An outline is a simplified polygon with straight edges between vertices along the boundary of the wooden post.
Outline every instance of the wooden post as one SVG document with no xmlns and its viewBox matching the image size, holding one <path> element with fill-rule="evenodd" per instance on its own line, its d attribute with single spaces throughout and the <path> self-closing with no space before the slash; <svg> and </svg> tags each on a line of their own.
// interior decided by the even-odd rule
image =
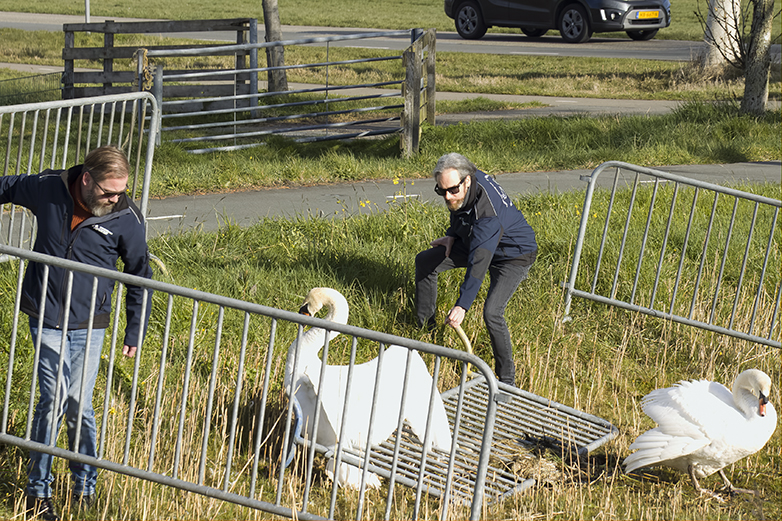
<svg viewBox="0 0 782 521">
<path fill-rule="evenodd" d="M 74 60 L 71 58 L 66 58 L 65 55 L 67 49 L 73 49 L 75 40 L 74 33 L 73 31 L 65 31 L 64 48 L 63 54 L 64 62 L 64 72 L 61 80 L 63 85 L 62 95 L 63 99 L 74 99 Z"/>
<path fill-rule="evenodd" d="M 104 45 L 105 57 L 103 60 L 103 66 L 104 78 L 110 77 L 113 70 L 113 66 L 112 49 L 114 45 L 114 20 L 105 20 L 106 27 L 104 35 Z M 104 94 L 109 94 L 108 88 L 112 86 L 112 82 L 103 82 Z"/>
<path fill-rule="evenodd" d="M 426 56 L 424 65 L 426 72 L 426 103 L 425 120 L 432 125 L 436 125 L 436 76 L 435 72 L 436 56 L 436 29 L 430 29 L 426 31 L 424 44 L 428 48 L 428 52 Z"/>
<path fill-rule="evenodd" d="M 420 102 L 421 80 L 420 39 L 403 52 L 403 62 L 405 69 L 405 80 L 403 85 L 404 109 L 402 116 L 403 131 L 400 143 L 403 155 L 408 158 L 418 153 L 420 137 Z"/>
</svg>

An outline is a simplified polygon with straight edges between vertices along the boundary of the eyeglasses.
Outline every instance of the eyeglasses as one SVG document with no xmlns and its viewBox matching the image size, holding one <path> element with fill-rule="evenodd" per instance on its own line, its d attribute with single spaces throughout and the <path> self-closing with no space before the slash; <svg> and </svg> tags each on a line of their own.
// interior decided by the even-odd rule
<svg viewBox="0 0 782 521">
<path fill-rule="evenodd" d="M 93 183 L 100 189 L 102 193 L 102 197 L 109 198 L 122 195 L 127 192 L 127 187 L 121 191 L 109 191 L 103 188 L 95 179 L 90 176 Z"/>
<path fill-rule="evenodd" d="M 438 185 L 435 185 L 434 190 L 437 195 L 441 196 L 445 196 L 446 192 L 450 193 L 451 195 L 455 195 L 459 193 L 461 186 L 467 178 L 468 177 L 462 178 L 457 185 L 447 188 L 442 188 Z"/>
</svg>

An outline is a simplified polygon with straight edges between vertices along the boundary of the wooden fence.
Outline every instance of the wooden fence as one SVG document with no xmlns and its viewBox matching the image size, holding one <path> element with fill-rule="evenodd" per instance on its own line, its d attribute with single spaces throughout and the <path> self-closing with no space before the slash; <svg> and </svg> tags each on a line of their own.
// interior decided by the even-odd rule
<svg viewBox="0 0 782 521">
<path fill-rule="evenodd" d="M 136 70 L 115 70 L 115 60 L 134 60 L 140 46 L 115 46 L 115 35 L 146 34 L 236 32 L 236 44 L 257 43 L 257 20 L 252 18 L 237 18 L 237 19 L 129 22 L 113 22 L 64 24 L 65 42 L 63 53 L 64 66 L 63 85 L 63 98 L 68 99 L 129 92 L 139 90 Z M 239 93 L 248 94 L 257 92 L 257 83 L 253 81 L 255 75 L 248 73 L 235 75 L 235 84 L 168 85 L 162 96 L 167 97 L 220 96 Z M 257 48 L 241 52 L 232 50 L 214 51 L 212 55 L 235 55 L 235 69 L 257 69 Z M 75 35 L 80 32 L 104 34 L 104 43 L 103 47 L 75 47 Z M 79 60 L 102 61 L 104 69 L 93 71 L 76 71 L 75 62 Z M 200 47 L 218 48 L 223 46 L 217 43 L 200 45 L 176 46 L 143 46 L 148 50 L 174 49 Z M 152 78 L 145 78 L 141 81 L 148 81 Z"/>
</svg>

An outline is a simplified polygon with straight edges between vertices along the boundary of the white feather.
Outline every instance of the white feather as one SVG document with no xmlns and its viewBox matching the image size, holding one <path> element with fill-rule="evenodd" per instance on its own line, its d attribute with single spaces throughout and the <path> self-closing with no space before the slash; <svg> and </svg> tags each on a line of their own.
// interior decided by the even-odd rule
<svg viewBox="0 0 782 521">
<path fill-rule="evenodd" d="M 371 407 L 377 374 L 378 358 L 354 366 L 349 403 L 345 404 L 349 366 L 326 365 L 323 382 L 319 385 L 322 362 L 319 353 L 324 345 L 326 331 L 320 328 L 310 328 L 300 339 L 298 369 L 294 374 L 296 340 L 291 344 L 286 362 L 285 381 L 286 393 L 292 380 L 296 397 L 300 403 L 307 427 L 306 431 L 311 439 L 318 388 L 321 395 L 321 414 L 317 432 L 317 443 L 326 446 L 337 446 L 344 412 L 347 406 L 347 421 L 345 427 L 345 447 L 350 448 L 365 449 L 370 421 Z M 407 392 L 404 408 L 404 419 L 419 439 L 423 440 L 428 416 L 432 414 L 430 439 L 426 450 L 434 447 L 446 452 L 450 452 L 452 440 L 450 427 L 440 394 L 435 391 L 431 412 L 429 406 L 433 379 L 417 351 L 411 351 Z M 396 428 L 401 406 L 405 371 L 408 363 L 408 349 L 391 345 L 385 350 L 379 382 L 377 403 L 370 445 L 378 445 L 388 438 Z M 348 316 L 348 303 L 340 293 L 330 288 L 314 288 L 309 293 L 303 306 L 312 316 L 324 306 L 329 310 L 325 320 L 346 324 Z M 361 470 L 342 462 L 337 478 L 338 485 L 356 488 L 360 486 Z M 379 478 L 372 473 L 367 486 L 380 486 Z M 327 474 L 334 480 L 334 463 L 331 459 L 327 465 Z M 330 341 L 339 334 L 330 332 Z"/>
<path fill-rule="evenodd" d="M 735 381 L 732 392 L 721 384 L 704 380 L 692 381 L 682 381 L 672 387 L 655 390 L 644 397 L 642 404 L 644 412 L 657 423 L 656 427 L 640 435 L 629 448 L 635 451 L 623 461 L 627 472 L 650 465 L 665 465 L 686 472 L 691 468 L 694 475 L 698 478 L 709 476 L 730 464 L 760 450 L 772 436 L 777 424 L 777 414 L 772 404 L 765 405 L 765 417 L 760 414 L 761 393 L 767 398 L 771 389 L 771 379 L 764 373 L 755 368 L 740 373 Z"/>
</svg>

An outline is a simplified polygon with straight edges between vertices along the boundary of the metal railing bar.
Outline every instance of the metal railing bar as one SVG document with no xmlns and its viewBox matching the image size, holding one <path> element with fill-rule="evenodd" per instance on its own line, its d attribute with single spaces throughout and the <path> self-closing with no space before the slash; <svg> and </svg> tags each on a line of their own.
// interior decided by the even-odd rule
<svg viewBox="0 0 782 521">
<path fill-rule="evenodd" d="M 159 421 L 164 390 L 165 372 L 169 346 L 171 339 L 171 320 L 173 308 L 173 295 L 169 294 L 167 300 L 166 316 L 161 346 L 161 352 L 158 372 L 156 393 L 153 417 L 154 418 L 150 440 L 150 451 L 148 461 L 148 470 L 151 472 L 153 468 L 157 443 L 157 438 L 159 430 Z M 118 309 L 118 302 L 115 308 Z"/>
<path fill-rule="evenodd" d="M 272 355 L 276 337 L 277 325 L 277 319 L 271 319 L 269 342 L 267 347 L 266 362 L 263 377 L 261 400 L 260 409 L 255 426 L 255 438 L 253 444 L 254 453 L 253 458 L 250 482 L 250 490 L 249 497 L 253 498 L 255 495 L 260 455 L 260 448 L 263 442 L 262 429 L 265 418 L 272 364 L 273 357 Z"/>
<path fill-rule="evenodd" d="M 667 249 L 672 224 L 679 191 L 680 183 L 675 183 L 667 220 L 666 227 L 658 260 L 658 264 L 649 305 L 650 308 L 653 308 L 657 293 L 660 277 L 664 263 L 663 263 Z"/>
<path fill-rule="evenodd" d="M 710 317 L 708 323 L 712 324 L 715 319 L 719 293 L 720 291 L 724 273 L 725 266 L 727 262 L 727 253 L 729 249 L 739 203 L 740 199 L 738 197 L 734 197 L 734 203 L 725 241 L 724 252 L 720 265 L 719 273 L 716 281 Z"/>
<path fill-rule="evenodd" d="M 377 88 L 403 84 L 401 80 L 338 86 L 333 85 L 303 89 L 299 89 L 284 91 L 277 91 L 248 94 L 238 94 L 231 96 L 199 98 L 192 98 L 180 100 L 175 100 L 163 101 L 161 105 L 164 107 L 171 107 L 190 104 L 197 102 L 203 103 L 230 100 L 236 100 L 257 99 L 269 97 L 277 97 L 288 96 L 298 94 L 309 94 L 322 92 L 329 93 L 335 91 L 354 90 L 368 88 Z M 164 119 L 178 116 L 176 114 L 163 114 Z M 262 106 L 246 108 L 244 109 L 248 111 L 256 110 L 263 107 Z M 401 96 L 401 90 L 397 89 L 393 91 Z M 387 94 L 378 95 L 378 97 L 387 97 Z"/>
<path fill-rule="evenodd" d="M 76 419 L 76 429 L 73 442 L 73 446 L 80 447 L 81 435 L 81 429 L 84 412 L 84 399 L 87 383 L 88 366 L 93 330 L 95 309 L 98 281 L 98 277 L 92 277 L 92 286 L 90 294 L 90 300 L 89 315 L 86 333 L 86 339 L 82 364 L 82 371 L 81 380 L 79 383 L 79 401 Z"/>
<path fill-rule="evenodd" d="M 394 116 L 385 118 L 376 118 L 364 120 L 360 120 L 312 125 L 305 125 L 298 127 L 276 129 L 248 132 L 232 135 L 225 134 L 219 135 L 188 138 L 173 139 L 169 142 L 176 143 L 186 143 L 216 141 L 231 139 L 265 136 L 270 135 L 284 134 L 294 132 L 303 132 L 324 129 L 344 128 L 358 125 L 374 123 L 385 123 L 400 120 L 399 116 Z M 346 136 L 341 136 L 338 138 L 343 138 Z"/>
<path fill-rule="evenodd" d="M 244 313 L 244 320 L 241 345 L 237 370 L 237 375 L 234 393 L 234 400 L 231 415 L 229 440 L 226 459 L 224 482 L 223 492 L 228 492 L 231 482 L 230 478 L 231 474 L 239 409 L 244 377 L 244 368 L 247 348 L 250 319 L 250 314 Z"/>
<path fill-rule="evenodd" d="M 677 297 L 683 269 L 686 258 L 686 253 L 692 228 L 692 224 L 694 219 L 697 207 L 697 202 L 699 194 L 699 189 L 696 187 L 694 191 L 690 212 L 684 238 L 682 244 L 674 285 L 670 301 L 669 313 L 674 314 L 676 298 Z"/>
<path fill-rule="evenodd" d="M 248 119 L 246 120 L 218 122 L 170 127 L 161 127 L 162 131 L 196 130 L 201 129 L 229 127 L 234 127 L 244 125 L 248 125 L 281 121 L 289 121 L 299 119 L 322 117 L 326 116 L 339 115 L 368 112 L 380 110 L 386 110 L 402 108 L 404 105 L 388 105 L 333 111 L 329 111 L 281 116 Z"/>
<path fill-rule="evenodd" d="M 693 295 L 690 307 L 690 310 L 687 316 L 688 319 L 692 319 L 694 314 L 696 304 L 703 272 L 706 261 L 707 253 L 717 209 L 717 204 L 719 200 L 719 192 L 714 192 L 714 198 L 708 224 L 705 235 L 700 257 L 701 258 L 693 291 Z"/>
<path fill-rule="evenodd" d="M 660 179 L 655 180 L 653 191 L 648 210 L 646 223 L 642 237 L 636 269 L 635 279 L 634 279 L 629 300 L 632 304 L 634 301 L 644 258 L 644 254 L 646 246 L 653 213 L 655 208 L 655 204 L 660 184 Z"/>
<path fill-rule="evenodd" d="M 217 370 L 219 366 L 219 360 L 224 314 L 225 308 L 221 305 L 218 309 L 218 314 L 214 345 L 212 352 L 212 363 L 207 394 L 206 411 L 203 431 L 201 453 L 199 462 L 198 479 L 197 483 L 203 486 L 206 469 L 207 452 L 209 441 L 212 414 L 215 390 L 217 382 Z"/>
<path fill-rule="evenodd" d="M 757 216 L 759 208 L 759 203 L 755 202 L 753 209 L 752 217 L 748 232 L 744 254 L 737 284 L 736 285 L 736 291 L 729 324 L 729 328 L 732 329 L 735 321 L 737 307 L 740 300 L 750 250 L 757 220 Z"/>
<path fill-rule="evenodd" d="M 237 494 L 224 492 L 209 486 L 197 485 L 177 478 L 155 473 L 105 460 L 94 458 L 60 448 L 34 442 L 27 440 L 22 440 L 6 434 L 0 434 L 0 442 L 16 445 L 24 449 L 42 452 L 58 457 L 81 463 L 87 464 L 121 474 L 187 491 L 194 492 L 209 497 L 264 511 L 276 515 L 299 519 L 318 520 L 326 518 L 307 513 L 297 512 L 290 508 L 283 507 Z"/>
<path fill-rule="evenodd" d="M 220 69 L 188 73 L 178 73 L 164 74 L 164 81 L 177 81 L 207 77 L 222 76 L 235 76 L 245 74 L 266 72 L 284 70 L 299 70 L 304 69 L 326 67 L 338 65 L 346 65 L 387 61 L 398 60 L 402 59 L 402 55 L 393 55 L 395 56 L 364 58 L 347 60 L 320 62 L 304 64 L 295 64 L 280 66 L 237 69 Z"/>
<path fill-rule="evenodd" d="M 758 286 L 754 301 L 748 332 L 750 335 L 753 332 L 755 320 L 760 301 L 767 268 L 773 243 L 774 231 L 776 227 L 779 211 L 779 209 L 775 209 L 773 215 L 772 222 L 770 228 L 769 237 L 766 248 Z"/>
<path fill-rule="evenodd" d="M 631 305 L 625 302 L 577 290 L 572 290 L 572 295 L 601 303 L 615 306 L 627 310 L 640 312 L 655 317 L 669 320 L 675 322 L 699 327 L 703 329 L 733 337 L 774 347 L 780 348 L 782 345 L 779 341 L 775 341 L 755 335 L 751 335 L 712 324 L 694 320 L 689 320 L 683 317 L 636 305 Z"/>
<path fill-rule="evenodd" d="M 395 31 L 373 32 L 369 33 L 289 40 L 284 40 L 273 42 L 264 42 L 194 48 L 178 49 L 148 49 L 147 56 L 151 58 L 161 56 L 200 56 L 221 53 L 225 54 L 270 47 L 283 47 L 295 45 L 301 45 L 376 38 L 400 36 L 410 36 L 410 31 L 405 30 Z"/>
<path fill-rule="evenodd" d="M 340 98 L 331 98 L 308 100 L 304 101 L 246 107 L 219 109 L 208 111 L 211 116 L 264 110 L 271 109 L 295 107 L 314 106 L 327 104 L 376 99 L 399 97 L 399 92 L 392 91 L 388 93 L 346 97 Z M 174 117 L 181 118 L 202 115 L 200 110 L 195 112 L 187 112 L 172 114 L 168 116 L 169 119 Z M 224 99 L 230 101 L 232 97 L 225 97 Z"/>
<path fill-rule="evenodd" d="M 189 394 L 189 387 L 195 341 L 195 335 L 198 319 L 198 311 L 200 302 L 194 299 L 191 314 L 191 321 L 185 361 L 185 369 L 180 402 L 174 461 L 172 477 L 178 478 L 182 452 L 182 445 L 185 421 L 187 416 L 187 406 Z"/>
<path fill-rule="evenodd" d="M 631 221 L 632 214 L 637 195 L 637 191 L 640 181 L 640 174 L 636 173 L 629 204 L 626 215 L 624 229 L 618 253 L 614 276 L 610 294 L 613 299 L 615 296 L 618 288 L 619 276 L 627 239 L 627 234 Z"/>
</svg>

